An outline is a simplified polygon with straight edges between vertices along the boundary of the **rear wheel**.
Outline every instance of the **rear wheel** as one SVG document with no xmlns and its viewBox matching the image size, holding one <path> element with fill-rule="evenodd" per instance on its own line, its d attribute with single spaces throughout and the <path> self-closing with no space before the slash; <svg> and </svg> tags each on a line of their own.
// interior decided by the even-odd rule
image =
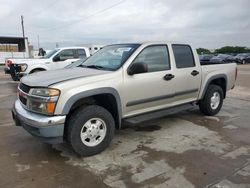
<svg viewBox="0 0 250 188">
<path fill-rule="evenodd" d="M 242 60 L 242 64 L 245 64 L 246 62 L 246 60 Z"/>
<path fill-rule="evenodd" d="M 68 121 L 67 126 L 67 139 L 72 146 L 75 152 L 82 156 L 89 156 L 94 155 L 101 152 L 108 147 L 113 137 L 115 128 L 115 123 L 113 118 L 109 111 L 104 108 L 100 106 L 95 105 L 86 106 L 82 107 L 75 111 Z"/>
<path fill-rule="evenodd" d="M 223 91 L 221 87 L 217 85 L 212 85 L 208 86 L 208 87 L 204 97 L 199 103 L 199 105 L 200 111 L 206 115 L 212 116 L 213 115 L 217 114 L 220 110 L 222 106 L 223 102 Z"/>
</svg>

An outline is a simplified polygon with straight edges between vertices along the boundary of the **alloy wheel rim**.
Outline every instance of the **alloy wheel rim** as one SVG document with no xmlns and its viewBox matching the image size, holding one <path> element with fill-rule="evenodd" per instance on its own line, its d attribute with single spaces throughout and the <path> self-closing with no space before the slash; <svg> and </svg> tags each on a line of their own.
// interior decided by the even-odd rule
<svg viewBox="0 0 250 188">
<path fill-rule="evenodd" d="M 102 119 L 98 118 L 93 118 L 91 119 L 90 119 L 83 125 L 81 129 L 80 136 L 82 143 L 86 145 L 87 146 L 91 147 L 95 147 L 96 146 L 102 142 L 106 135 L 107 129 L 106 123 Z"/>
<path fill-rule="evenodd" d="M 220 95 L 217 91 L 215 92 L 214 92 L 211 98 L 210 105 L 213 110 L 217 109 L 220 103 Z"/>
</svg>

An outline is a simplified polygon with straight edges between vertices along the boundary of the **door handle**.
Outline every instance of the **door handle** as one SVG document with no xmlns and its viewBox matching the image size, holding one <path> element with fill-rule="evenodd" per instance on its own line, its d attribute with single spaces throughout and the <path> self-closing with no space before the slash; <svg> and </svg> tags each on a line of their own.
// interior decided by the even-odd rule
<svg viewBox="0 0 250 188">
<path fill-rule="evenodd" d="M 164 77 L 165 80 L 170 80 L 174 78 L 175 76 L 171 74 L 166 74 Z"/>
<path fill-rule="evenodd" d="M 191 73 L 191 75 L 195 76 L 199 74 L 199 72 L 195 70 L 194 69 Z"/>
</svg>

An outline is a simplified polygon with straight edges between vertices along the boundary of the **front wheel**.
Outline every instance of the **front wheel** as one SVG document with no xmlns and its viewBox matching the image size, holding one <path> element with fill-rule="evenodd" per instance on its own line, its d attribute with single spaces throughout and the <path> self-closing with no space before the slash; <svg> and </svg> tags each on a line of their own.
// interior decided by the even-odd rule
<svg viewBox="0 0 250 188">
<path fill-rule="evenodd" d="M 100 106 L 95 105 L 86 106 L 82 107 L 75 111 L 68 121 L 67 126 L 67 138 L 73 148 L 75 152 L 82 156 L 89 156 L 97 154 L 101 152 L 106 149 L 111 142 L 114 134 L 115 127 L 115 123 L 113 118 L 109 111 L 104 108 Z"/>
<path fill-rule="evenodd" d="M 205 114 L 205 115 L 212 116 L 218 113 L 220 110 L 222 106 L 223 102 L 223 91 L 221 87 L 217 85 L 209 85 L 206 92 L 204 97 L 199 103 L 199 107 L 201 112 Z"/>
<path fill-rule="evenodd" d="M 246 64 L 246 60 L 242 60 L 242 64 Z"/>
</svg>

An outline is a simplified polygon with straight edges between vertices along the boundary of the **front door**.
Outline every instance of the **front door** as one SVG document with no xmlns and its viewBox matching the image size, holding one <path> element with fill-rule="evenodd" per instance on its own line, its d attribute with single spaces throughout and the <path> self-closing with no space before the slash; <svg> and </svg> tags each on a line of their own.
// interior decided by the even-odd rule
<svg viewBox="0 0 250 188">
<path fill-rule="evenodd" d="M 58 53 L 55 57 L 56 61 L 53 61 L 53 69 L 58 69 L 63 68 L 68 65 L 77 60 L 75 53 L 73 49 L 65 49 Z"/>
<path fill-rule="evenodd" d="M 133 61 L 130 66 L 134 63 L 143 63 L 147 65 L 148 71 L 145 73 L 136 74 L 132 75 L 128 75 L 127 70 L 124 70 L 124 81 L 123 102 L 124 116 L 127 117 L 146 112 L 160 109 L 166 107 L 171 106 L 171 103 L 174 99 L 174 78 L 170 75 L 173 75 L 167 45 L 151 45 L 153 46 L 148 46 L 142 50 L 139 54 Z"/>
</svg>

